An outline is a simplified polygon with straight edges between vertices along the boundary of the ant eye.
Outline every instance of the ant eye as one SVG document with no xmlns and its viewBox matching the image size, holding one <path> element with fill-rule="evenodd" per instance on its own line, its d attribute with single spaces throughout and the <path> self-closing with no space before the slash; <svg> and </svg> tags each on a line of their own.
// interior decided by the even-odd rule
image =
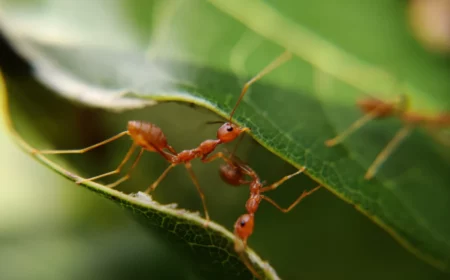
<svg viewBox="0 0 450 280">
<path fill-rule="evenodd" d="M 217 133 L 217 137 L 221 142 L 222 143 L 227 143 L 232 141 L 240 134 L 241 130 L 238 126 L 233 124 L 229 122 L 225 122 L 218 130 Z"/>
<path fill-rule="evenodd" d="M 240 226 L 243 227 L 246 225 L 246 221 L 242 220 L 241 219 Z"/>
</svg>

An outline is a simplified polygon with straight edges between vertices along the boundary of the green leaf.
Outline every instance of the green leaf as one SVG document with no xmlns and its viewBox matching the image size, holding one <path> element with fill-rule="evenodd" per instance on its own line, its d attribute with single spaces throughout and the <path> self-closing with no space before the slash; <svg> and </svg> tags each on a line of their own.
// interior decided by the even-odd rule
<svg viewBox="0 0 450 280">
<path fill-rule="evenodd" d="M 321 1 L 307 4 L 279 1 L 270 5 L 265 1 L 227 1 L 213 0 L 208 4 L 198 1 L 163 3 L 159 2 L 123 1 L 120 9 L 103 0 L 101 7 L 105 13 L 100 16 L 81 13 L 89 8 L 85 6 L 58 6 L 59 1 L 49 1 L 49 5 L 58 8 L 41 11 L 28 6 L 28 10 L 9 4 L 2 14 L 4 29 L 16 48 L 34 67 L 37 77 L 63 96 L 84 104 L 115 110 L 131 109 L 149 105 L 155 101 L 180 101 L 194 103 L 207 108 L 224 117 L 229 113 L 247 76 L 257 73 L 287 47 L 296 57 L 253 86 L 236 113 L 237 122 L 252 128 L 251 136 L 266 148 L 296 167 L 307 166 L 307 174 L 366 215 L 412 252 L 434 266 L 446 271 L 450 270 L 450 223 L 450 195 L 449 152 L 419 130 L 415 131 L 384 165 L 374 180 L 365 182 L 363 176 L 368 166 L 401 126 L 397 120 L 374 122 L 334 149 L 326 148 L 322 143 L 344 129 L 360 116 L 353 104 L 359 95 L 369 93 L 388 98 L 405 91 L 412 99 L 413 109 L 433 114 L 449 110 L 450 70 L 446 58 L 439 60 L 424 50 L 408 35 L 403 3 L 388 1 L 365 1 L 350 0 L 337 4 Z M 337 5 L 349 7 L 345 12 L 337 13 Z M 49 29 L 57 21 L 60 28 Z M 42 28 L 26 28 L 38 23 Z M 389 16 L 378 17 L 389 10 Z"/>
</svg>

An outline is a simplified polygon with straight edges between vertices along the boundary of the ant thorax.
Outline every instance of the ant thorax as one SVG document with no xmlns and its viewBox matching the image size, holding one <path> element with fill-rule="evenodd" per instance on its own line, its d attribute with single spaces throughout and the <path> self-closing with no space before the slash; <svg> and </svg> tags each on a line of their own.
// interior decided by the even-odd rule
<svg viewBox="0 0 450 280">
<path fill-rule="evenodd" d="M 250 192 L 251 194 L 255 194 L 260 192 L 260 188 L 262 187 L 262 183 L 260 182 L 259 178 L 257 178 L 253 180 L 250 184 Z"/>
<path fill-rule="evenodd" d="M 260 203 L 262 199 L 260 194 L 259 193 L 257 194 L 252 194 L 246 203 L 246 208 L 247 212 L 251 214 L 255 213 L 258 209 Z"/>
</svg>

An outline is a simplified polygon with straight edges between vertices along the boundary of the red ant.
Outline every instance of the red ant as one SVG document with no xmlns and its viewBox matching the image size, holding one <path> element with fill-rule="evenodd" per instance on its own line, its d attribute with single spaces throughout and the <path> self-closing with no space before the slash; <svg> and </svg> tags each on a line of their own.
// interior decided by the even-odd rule
<svg viewBox="0 0 450 280">
<path fill-rule="evenodd" d="M 397 132 L 393 138 L 378 155 L 365 174 L 365 179 L 369 180 L 374 177 L 381 166 L 397 147 L 405 137 L 409 135 L 413 128 L 420 127 L 426 128 L 429 133 L 442 143 L 446 145 L 450 145 L 449 139 L 444 139 L 438 134 L 441 129 L 450 127 L 450 113 L 444 113 L 434 116 L 430 116 L 414 112 L 408 111 L 409 104 L 407 96 L 403 95 L 393 102 L 387 102 L 374 98 L 366 98 L 358 101 L 357 105 L 365 115 L 357 120 L 344 131 L 332 139 L 327 140 L 325 144 L 329 147 L 336 145 L 344 140 L 348 136 L 355 131 L 371 120 L 376 119 L 382 119 L 390 117 L 394 117 L 400 119 L 403 123 L 403 127 Z"/>
<path fill-rule="evenodd" d="M 235 223 L 234 228 L 234 233 L 236 237 L 235 248 L 236 252 L 240 255 L 246 265 L 249 269 L 256 277 L 261 278 L 254 268 L 250 263 L 248 259 L 244 257 L 243 252 L 247 245 L 247 241 L 254 231 L 255 214 L 262 200 L 265 200 L 284 213 L 291 211 L 301 200 L 318 190 L 321 186 L 320 185 L 309 191 L 304 191 L 288 208 L 283 208 L 270 198 L 261 193 L 274 190 L 286 181 L 295 176 L 303 172 L 306 168 L 304 167 L 293 173 L 282 178 L 278 181 L 268 186 L 264 186 L 256 172 L 251 167 L 244 163 L 238 158 L 232 154 L 231 158 L 222 157 L 226 163 L 220 166 L 220 177 L 227 183 L 234 186 L 245 185 L 249 185 L 250 192 L 250 196 L 246 203 L 246 207 L 247 213 L 240 216 Z M 245 177 L 245 176 L 251 177 L 249 181 Z"/>
<path fill-rule="evenodd" d="M 45 154 L 81 154 L 116 140 L 128 134 L 132 139 L 133 143 L 124 158 L 115 170 L 90 178 L 78 180 L 78 184 L 99 179 L 111 175 L 120 173 L 123 167 L 130 158 L 137 146 L 141 148 L 139 153 L 131 167 L 126 175 L 108 186 L 112 188 L 116 186 L 129 178 L 132 170 L 137 164 L 144 151 L 155 152 L 159 153 L 163 158 L 167 160 L 170 164 L 160 176 L 145 192 L 148 194 L 155 189 L 173 167 L 180 164 L 184 164 L 192 180 L 196 187 L 202 201 L 206 220 L 210 220 L 203 192 L 194 173 L 190 162 L 195 158 L 199 158 L 204 162 L 209 162 L 223 156 L 220 154 L 208 157 L 215 149 L 220 144 L 227 143 L 232 141 L 242 133 L 251 130 L 246 127 L 242 128 L 232 122 L 232 117 L 246 92 L 252 84 L 291 58 L 290 52 L 284 52 L 244 85 L 239 98 L 228 119 L 217 131 L 217 139 L 203 141 L 197 148 L 187 150 L 177 153 L 174 148 L 169 145 L 166 137 L 161 129 L 156 125 L 148 122 L 140 121 L 129 121 L 126 130 L 106 140 L 86 148 L 73 150 L 35 150 L 34 153 Z"/>
</svg>

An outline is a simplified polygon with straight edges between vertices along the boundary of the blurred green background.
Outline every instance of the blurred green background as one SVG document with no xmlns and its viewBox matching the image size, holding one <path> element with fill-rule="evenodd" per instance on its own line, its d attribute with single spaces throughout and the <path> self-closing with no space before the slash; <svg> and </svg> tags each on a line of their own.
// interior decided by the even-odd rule
<svg viewBox="0 0 450 280">
<path fill-rule="evenodd" d="M 1 160 L 0 169 L 0 279 L 201 279 L 195 267 L 195 259 L 186 259 L 190 256 L 166 241 L 159 232 L 153 232 L 143 228 L 125 211 L 113 203 L 61 178 L 19 150 L 1 126 L 0 137 Z M 370 220 L 323 188 L 287 215 L 278 212 L 269 205 L 263 204 L 257 214 L 255 234 L 250 241 L 250 246 L 272 265 L 282 279 L 448 279 L 448 275 L 441 272 L 413 256 Z M 186 104 L 166 103 L 156 106 L 119 114 L 73 104 L 38 82 L 25 67 L 14 67 L 20 62 L 6 48 L 3 41 L 0 66 L 4 71 L 18 128 L 33 146 L 45 148 L 49 145 L 60 148 L 83 147 L 102 140 L 123 130 L 129 119 L 150 120 L 163 128 L 173 147 L 192 147 L 215 134 L 216 126 L 205 126 L 205 122 L 219 118 L 205 109 Z M 409 1 L 379 1 L 378 6 L 372 1 L 350 1 L 336 2 L 323 0 L 306 3 L 302 1 L 302 9 L 292 9 L 292 17 L 303 17 L 306 25 L 368 61 L 381 64 L 390 58 L 378 54 L 389 49 L 389 38 L 403 34 L 405 41 L 415 42 L 407 28 L 406 8 Z M 195 162 L 195 170 L 205 191 L 210 212 L 213 219 L 231 229 L 236 218 L 243 213 L 248 190 L 226 186 L 217 178 L 218 163 L 205 165 Z M 404 53 L 400 48 L 392 47 L 390 56 L 402 55 L 397 64 L 389 70 L 412 79 L 419 77 L 437 91 L 446 91 L 447 83 L 432 83 L 437 79 L 447 79 L 448 57 L 439 53 L 430 53 L 417 44 L 418 53 L 427 53 L 426 58 L 416 57 L 414 52 Z M 82 175 L 90 176 L 114 169 L 130 143 L 123 139 L 86 155 L 54 157 L 62 164 Z M 158 1 L 111 1 L 129 13 L 142 29 L 128 33 L 123 30 L 101 34 L 108 38 L 116 36 L 115 42 L 125 44 L 132 41 L 135 46 L 147 46 L 149 41 L 146 35 L 155 23 L 150 13 Z M 154 198 L 161 203 L 177 203 L 182 208 L 202 210 L 198 196 L 184 169 L 179 166 L 157 189 Z M 247 136 L 238 153 L 267 181 L 271 182 L 294 171 L 292 167 L 262 148 Z M 229 51 L 232 40 L 205 46 L 206 42 L 194 40 L 195 27 L 190 35 L 176 38 L 187 43 L 179 57 L 222 68 L 229 67 L 229 57 L 221 54 Z M 145 189 L 168 165 L 156 155 L 147 153 L 130 181 L 123 184 L 119 189 L 127 193 Z M 62 8 L 58 9 L 58 1 L 36 1 L 30 10 L 46 7 L 54 20 L 59 11 L 64 18 L 78 13 L 65 7 L 86 7 L 86 18 L 100 10 L 105 1 L 79 1 L 76 6 L 73 1 L 59 1 Z M 288 205 L 304 189 L 313 188 L 316 184 L 303 175 L 290 181 L 271 196 L 282 205 Z M 207 32 L 205 22 L 198 19 L 201 13 L 206 19 L 214 7 L 192 0 L 192 13 L 184 15 L 193 18 L 192 25 Z M 421 59 L 439 61 L 443 67 L 436 69 L 426 69 L 421 73 L 408 73 L 408 64 Z M 79 18 L 74 17 L 70 31 L 88 29 Z M 377 46 L 371 41 L 362 39 L 368 33 L 372 36 L 386 39 Z M 309 90 L 313 87 L 312 77 L 307 75 L 300 86 Z M 3 1 L 2 4 L 27 5 L 30 1 Z M 399 26 L 398 21 L 405 25 L 400 31 L 385 32 L 394 26 Z M 252 74 L 264 62 L 249 65 Z M 251 58 L 256 61 L 267 54 L 256 54 Z M 225 36 L 238 38 L 242 35 L 231 32 Z M 278 5 L 291 5 L 294 1 L 281 1 Z M 129 36 L 135 39 L 121 42 L 119 38 Z M 376 20 L 365 20 L 370 13 Z M 210 37 L 224 35 L 211 32 Z M 23 125 L 32 120 L 33 126 Z M 31 15 L 26 9 L 23 16 Z M 368 25 L 356 24 L 369 21 Z M 95 36 L 95 30 L 87 36 Z M 98 17 L 108 23 L 107 18 Z M 386 30 L 379 27 L 386 24 Z M 437 104 L 444 107 L 449 104 Z"/>
</svg>

